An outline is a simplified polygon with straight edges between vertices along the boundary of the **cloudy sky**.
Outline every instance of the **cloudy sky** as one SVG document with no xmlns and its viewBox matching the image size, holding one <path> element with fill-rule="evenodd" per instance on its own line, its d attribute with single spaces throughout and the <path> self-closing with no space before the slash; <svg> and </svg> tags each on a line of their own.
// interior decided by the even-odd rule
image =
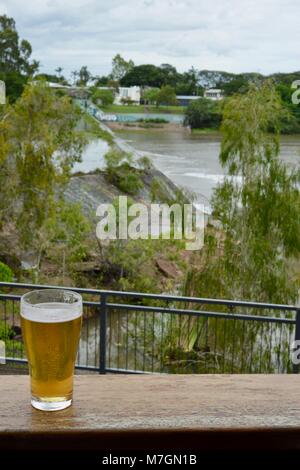
<svg viewBox="0 0 300 470">
<path fill-rule="evenodd" d="M 93 74 L 106 74 L 110 72 L 112 57 L 119 52 L 127 59 L 133 59 L 136 64 L 149 63 L 172 63 L 182 72 L 192 66 L 201 69 L 211 69 L 237 72 L 254 71 L 264 73 L 296 71 L 300 69 L 300 0 L 294 0 L 94 0 L 0 0 L 0 14 L 4 13 L 14 18 L 21 37 L 29 40 L 33 47 L 34 57 L 41 62 L 41 71 L 52 73 L 57 66 L 62 66 L 67 77 L 72 70 L 86 64 Z"/>
</svg>

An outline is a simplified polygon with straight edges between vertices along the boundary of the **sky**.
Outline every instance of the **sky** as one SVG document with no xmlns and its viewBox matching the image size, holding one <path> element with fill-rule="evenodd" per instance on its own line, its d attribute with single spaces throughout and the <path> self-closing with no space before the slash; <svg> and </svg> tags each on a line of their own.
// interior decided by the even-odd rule
<svg viewBox="0 0 300 470">
<path fill-rule="evenodd" d="M 0 14 L 5 14 L 14 18 L 20 37 L 29 40 L 33 48 L 32 57 L 40 61 L 40 72 L 53 73 L 58 66 L 64 68 L 63 73 L 68 79 L 72 70 L 77 70 L 83 65 L 87 65 L 93 75 L 107 75 L 111 70 L 111 61 L 113 56 L 119 53 L 127 60 L 132 59 L 136 65 L 147 63 L 155 64 L 170 63 L 182 72 L 193 66 L 198 69 L 221 70 L 232 72 L 259 72 L 265 74 L 300 70 L 300 0 L 294 0 L 84 0 L 0 0 Z"/>
</svg>

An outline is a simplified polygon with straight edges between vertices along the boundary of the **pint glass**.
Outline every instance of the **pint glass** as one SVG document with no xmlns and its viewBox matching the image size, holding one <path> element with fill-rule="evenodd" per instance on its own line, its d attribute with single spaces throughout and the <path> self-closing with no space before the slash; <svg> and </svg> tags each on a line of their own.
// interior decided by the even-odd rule
<svg viewBox="0 0 300 470">
<path fill-rule="evenodd" d="M 31 380 L 31 403 L 34 408 L 45 411 L 52 411 L 61 410 L 71 405 L 72 401 L 74 365 L 76 359 L 82 320 L 82 299 L 80 295 L 71 291 L 56 289 L 42 289 L 27 293 L 21 297 L 21 327 L 28 361 Z"/>
</svg>

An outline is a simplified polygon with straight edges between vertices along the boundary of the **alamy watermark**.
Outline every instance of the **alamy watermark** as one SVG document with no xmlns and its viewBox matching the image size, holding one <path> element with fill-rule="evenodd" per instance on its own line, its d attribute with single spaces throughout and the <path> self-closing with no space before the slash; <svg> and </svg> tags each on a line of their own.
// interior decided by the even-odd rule
<svg viewBox="0 0 300 470">
<path fill-rule="evenodd" d="M 0 341 L 0 364 L 6 364 L 6 355 L 5 342 L 1 340 Z"/>
<path fill-rule="evenodd" d="M 6 91 L 5 82 L 0 80 L 0 105 L 2 105 L 6 103 Z"/>
<path fill-rule="evenodd" d="M 292 83 L 291 87 L 294 91 L 295 90 L 292 95 L 292 103 L 296 105 L 298 105 L 300 102 L 300 80 L 296 80 Z"/>
<path fill-rule="evenodd" d="M 200 250 L 204 244 L 205 212 L 205 208 L 204 204 L 175 204 L 171 205 L 165 204 L 152 204 L 148 205 L 141 203 L 128 204 L 127 196 L 119 196 L 118 201 L 118 205 L 110 203 L 104 204 L 100 204 L 97 209 L 96 215 L 101 218 L 96 227 L 96 235 L 99 240 L 125 240 L 130 239 L 134 240 L 141 239 L 164 239 L 185 240 L 185 244 L 186 250 Z"/>
<path fill-rule="evenodd" d="M 293 340 L 291 344 L 291 350 L 290 354 L 291 362 L 295 365 L 299 365 L 300 363 L 300 340 Z"/>
</svg>

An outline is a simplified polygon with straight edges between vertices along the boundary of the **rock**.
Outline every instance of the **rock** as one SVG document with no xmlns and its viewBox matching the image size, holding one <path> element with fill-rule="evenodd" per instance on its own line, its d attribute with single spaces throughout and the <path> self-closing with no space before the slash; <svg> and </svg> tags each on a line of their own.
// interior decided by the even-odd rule
<svg viewBox="0 0 300 470">
<path fill-rule="evenodd" d="M 170 277 L 175 279 L 178 277 L 182 276 L 182 273 L 178 268 L 174 262 L 160 259 L 156 259 L 156 265 L 165 276 Z"/>
</svg>

